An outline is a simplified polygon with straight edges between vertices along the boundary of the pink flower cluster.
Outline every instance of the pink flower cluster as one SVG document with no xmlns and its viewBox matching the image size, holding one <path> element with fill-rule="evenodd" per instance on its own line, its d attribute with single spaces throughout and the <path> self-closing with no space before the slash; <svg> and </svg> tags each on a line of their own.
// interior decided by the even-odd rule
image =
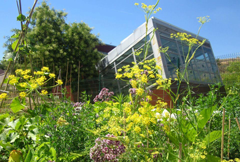
<svg viewBox="0 0 240 162">
<path fill-rule="evenodd" d="M 109 89 L 105 88 L 103 88 L 97 96 L 96 94 L 96 96 L 93 100 L 94 102 L 101 101 L 101 102 L 104 101 L 109 101 L 111 96 L 115 95 L 114 94 L 114 92 L 109 92 Z"/>
<path fill-rule="evenodd" d="M 105 139 L 97 138 L 95 141 L 95 146 L 93 146 L 90 150 L 90 158 L 96 162 L 104 162 L 106 161 L 115 162 L 119 161 L 118 157 L 123 153 L 125 152 L 125 147 L 120 141 L 116 141 Z M 106 137 L 116 137 L 113 135 L 107 134 Z"/>
</svg>

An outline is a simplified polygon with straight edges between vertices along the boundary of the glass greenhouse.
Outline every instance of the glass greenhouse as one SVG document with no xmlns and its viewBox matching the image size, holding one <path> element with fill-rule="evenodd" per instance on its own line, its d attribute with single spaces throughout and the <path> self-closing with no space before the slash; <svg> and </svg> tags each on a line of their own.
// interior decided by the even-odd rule
<svg viewBox="0 0 240 162">
<path fill-rule="evenodd" d="M 150 44 L 151 45 L 148 51 L 148 55 L 146 59 L 156 58 L 156 64 L 163 68 L 162 74 L 163 78 L 176 78 L 176 71 L 178 67 L 180 71 L 184 69 L 185 65 L 184 59 L 188 51 L 188 46 L 183 45 L 177 40 L 173 38 L 170 38 L 170 34 L 180 32 L 191 34 L 194 38 L 196 35 L 175 26 L 153 17 L 149 20 L 147 36 L 147 41 L 151 41 Z M 116 93 L 126 93 L 130 87 L 126 82 L 119 80 L 115 80 L 115 75 L 118 69 L 125 65 L 132 65 L 132 62 L 138 63 L 143 61 L 144 55 L 143 53 L 137 56 L 133 53 L 138 49 L 143 49 L 145 41 L 145 37 L 146 33 L 145 28 L 145 23 L 140 26 L 130 35 L 122 41 L 119 45 L 109 52 L 107 56 L 103 58 L 100 62 L 101 76 L 101 86 L 107 88 Z M 199 84 L 204 85 L 222 82 L 220 76 L 219 72 L 210 43 L 207 39 L 203 46 L 200 47 L 195 54 L 188 67 L 189 81 L 194 84 Z M 159 47 L 166 47 L 169 46 L 168 55 L 163 53 L 159 52 Z M 205 38 L 198 36 L 198 39 L 201 41 L 205 39 Z M 153 32 L 154 28 L 157 28 L 156 33 Z M 192 52 L 197 47 L 193 47 Z M 149 39 L 153 36 L 153 39 Z"/>
</svg>

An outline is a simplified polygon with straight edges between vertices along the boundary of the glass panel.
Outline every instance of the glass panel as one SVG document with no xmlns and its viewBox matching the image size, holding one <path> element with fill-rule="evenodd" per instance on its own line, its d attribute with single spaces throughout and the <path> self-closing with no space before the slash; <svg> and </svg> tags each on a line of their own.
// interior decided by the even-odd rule
<svg viewBox="0 0 240 162">
<path fill-rule="evenodd" d="M 132 49 L 130 49 L 122 55 L 117 59 L 116 58 L 115 64 L 116 62 L 116 65 L 120 63 L 122 61 L 132 53 Z"/>
<path fill-rule="evenodd" d="M 130 84 L 129 84 L 127 85 L 121 89 L 121 93 L 125 95 L 127 95 L 129 91 L 130 87 L 131 89 Z"/>
<path fill-rule="evenodd" d="M 198 71 L 197 74 L 198 72 L 199 77 L 199 81 L 206 82 L 207 83 L 212 82 L 210 78 L 210 74 L 208 73 L 206 73 Z"/>
<path fill-rule="evenodd" d="M 142 52 L 138 55 L 135 55 L 137 62 L 137 63 L 141 62 L 144 58 L 144 56 L 143 47 L 141 48 Z M 153 55 L 153 52 L 151 44 L 150 44 L 148 49 L 148 53 L 147 57 L 149 57 L 152 53 Z"/>
<path fill-rule="evenodd" d="M 180 43 L 182 42 L 178 42 L 179 52 L 180 50 L 181 57 L 183 64 L 182 66 L 181 64 L 181 67 L 185 67 L 185 61 L 188 54 L 189 47 L 183 44 Z M 189 64 L 188 67 L 193 67 L 194 69 L 193 65 L 194 67 L 194 59 L 192 59 Z M 188 58 L 190 58 L 192 56 L 192 52 L 190 51 Z"/>
<path fill-rule="evenodd" d="M 113 93 L 118 93 L 118 87 L 117 80 L 115 78 L 115 69 L 113 68 L 111 69 L 107 69 L 105 70 L 103 75 L 102 76 L 102 83 L 103 81 L 102 85 L 103 84 L 102 86 L 108 88 L 109 90 L 115 92 Z"/>
<path fill-rule="evenodd" d="M 165 54 L 166 59 L 168 67 L 169 65 L 176 66 L 176 68 L 178 64 L 178 60 L 179 58 L 180 59 L 178 55 L 177 54 L 169 53 L 170 54 Z M 179 59 L 179 64 L 180 64 L 180 60 Z"/>
<path fill-rule="evenodd" d="M 196 81 L 197 79 L 195 75 L 193 70 L 188 70 L 188 77 L 189 81 Z"/>
<path fill-rule="evenodd" d="M 216 65 L 217 64 L 211 64 L 213 74 L 214 73 L 218 73 L 218 69 Z"/>
<path fill-rule="evenodd" d="M 205 54 L 206 60 L 211 62 L 215 63 L 215 60 L 211 49 L 209 48 L 203 47 L 204 52 Z"/>
<path fill-rule="evenodd" d="M 168 47 L 169 47 L 169 50 L 167 51 L 171 52 L 178 53 L 178 50 L 177 46 L 176 41 L 172 39 L 173 40 L 165 38 L 161 36 L 160 39 L 161 37 L 161 43 L 163 48 Z"/>
<path fill-rule="evenodd" d="M 132 63 L 133 61 L 134 63 L 134 60 L 133 55 L 128 56 L 127 58 L 124 58 L 126 59 L 121 61 L 123 62 L 120 62 L 117 66 L 116 65 L 117 69 L 121 68 L 126 65 L 130 65 L 131 67 Z"/>
<path fill-rule="evenodd" d="M 177 67 L 172 66 L 168 66 L 168 69 L 170 76 L 172 79 L 177 78 L 177 74 L 176 73 Z"/>
</svg>

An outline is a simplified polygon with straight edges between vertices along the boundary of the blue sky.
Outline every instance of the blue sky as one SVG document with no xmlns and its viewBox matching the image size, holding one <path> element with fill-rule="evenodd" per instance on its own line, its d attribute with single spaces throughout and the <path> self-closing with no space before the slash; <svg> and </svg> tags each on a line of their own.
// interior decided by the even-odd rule
<svg viewBox="0 0 240 162">
<path fill-rule="evenodd" d="M 155 17 L 193 33 L 197 33 L 198 29 L 200 25 L 197 20 L 197 17 L 209 15 L 211 20 L 210 22 L 205 24 L 201 30 L 200 35 L 208 39 L 211 43 L 215 57 L 235 53 L 240 53 L 240 0 L 164 0 L 160 0 L 159 5 L 163 10 L 153 15 Z M 49 0 L 50 6 L 58 10 L 65 10 L 68 14 L 66 21 L 67 23 L 84 21 L 83 22 L 87 23 L 90 27 L 94 27 L 92 33 L 99 34 L 99 38 L 106 44 L 118 45 L 121 41 L 129 35 L 139 26 L 145 21 L 144 14 L 139 7 L 133 5 L 136 2 L 140 3 L 142 2 L 148 4 L 155 4 L 156 0 L 144 0 L 140 1 L 136 0 L 62 0 Z M 20 22 L 16 21 L 16 18 L 18 14 L 15 0 L 1 0 L 0 5 L 0 13 L 1 15 L 0 20 L 1 24 L 0 29 L 0 60 L 2 59 L 4 50 L 5 50 L 2 46 L 5 41 L 4 36 L 10 36 L 13 34 L 9 31 L 13 28 L 20 28 Z M 34 0 L 22 0 L 23 13 L 25 14 L 33 4 Z"/>
</svg>

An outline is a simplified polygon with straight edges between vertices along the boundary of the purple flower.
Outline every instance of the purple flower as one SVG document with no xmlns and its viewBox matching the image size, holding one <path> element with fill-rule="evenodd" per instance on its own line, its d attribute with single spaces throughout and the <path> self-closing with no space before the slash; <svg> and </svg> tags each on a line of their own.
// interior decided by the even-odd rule
<svg viewBox="0 0 240 162">
<path fill-rule="evenodd" d="M 95 144 L 90 150 L 90 157 L 93 161 L 97 162 L 104 161 L 110 161 L 115 162 L 119 161 L 118 156 L 125 152 L 125 146 L 119 141 L 115 141 L 106 139 L 102 139 L 98 138 L 95 140 Z M 108 134 L 107 133 L 106 137 L 115 137 L 114 135 Z"/>
<path fill-rule="evenodd" d="M 129 91 L 131 94 L 135 95 L 136 93 L 136 88 L 130 88 Z"/>
</svg>

